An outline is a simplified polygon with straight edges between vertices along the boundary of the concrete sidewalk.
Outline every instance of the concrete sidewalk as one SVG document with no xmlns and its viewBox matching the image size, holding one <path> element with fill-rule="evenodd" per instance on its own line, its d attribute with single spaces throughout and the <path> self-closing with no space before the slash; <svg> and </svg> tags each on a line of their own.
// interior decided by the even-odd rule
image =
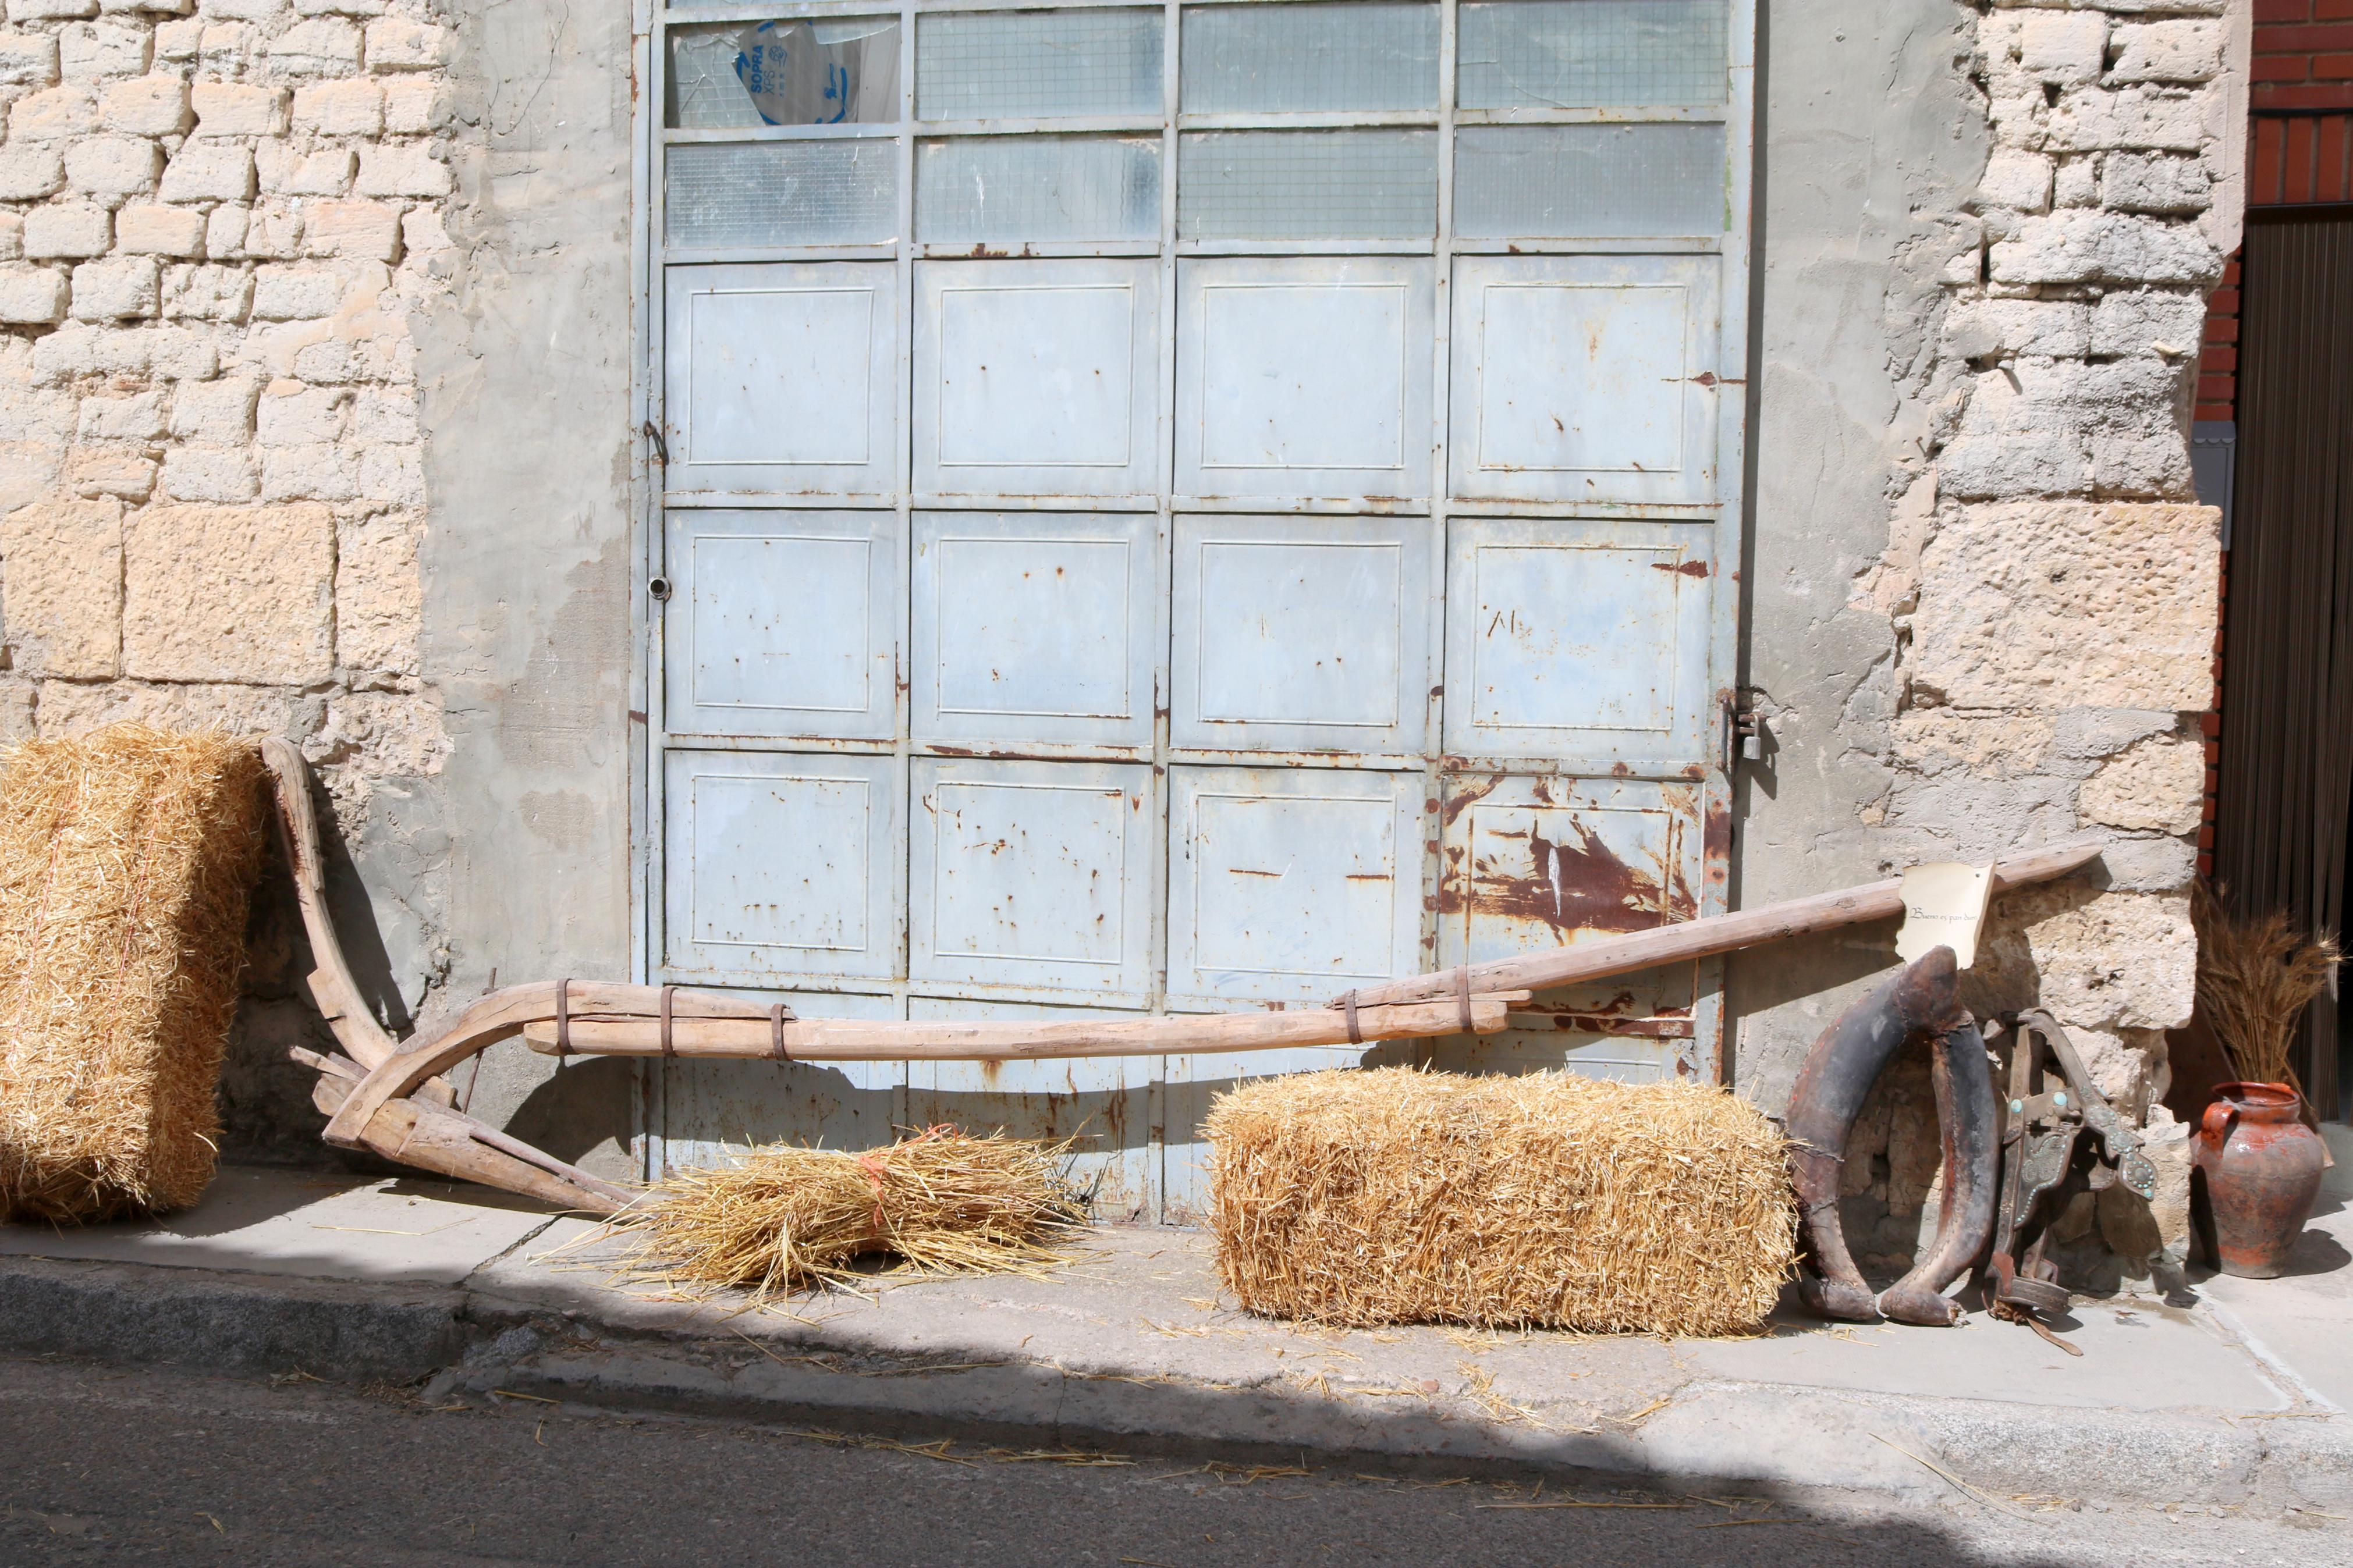
<svg viewBox="0 0 2353 1568">
<path fill-rule="evenodd" d="M 1790 1315 L 1752 1341 L 1665 1341 L 1414 1329 L 1326 1332 L 1250 1320 L 1219 1300 L 1206 1237 L 1192 1232 L 1108 1226 L 1055 1276 L 879 1284 L 871 1298 L 831 1295 L 759 1313 L 737 1300 L 688 1301 L 616 1279 L 612 1248 L 579 1220 L 552 1217 L 476 1187 L 227 1171 L 201 1206 L 167 1223 L 64 1233 L 0 1226 L 0 1347 L 425 1383 L 427 1402 L 523 1396 L 909 1435 L 1257 1455 L 1354 1453 L 1368 1465 L 1487 1466 L 1939 1492 L 1962 1481 L 1999 1499 L 2090 1497 L 2353 1510 L 2353 1139 L 2335 1129 L 2339 1161 L 2290 1279 L 2201 1280 L 2184 1300 L 2119 1298 L 2079 1306 L 2071 1358 L 2030 1332 L 1973 1313 L 1957 1329 L 1831 1327 Z"/>
</svg>

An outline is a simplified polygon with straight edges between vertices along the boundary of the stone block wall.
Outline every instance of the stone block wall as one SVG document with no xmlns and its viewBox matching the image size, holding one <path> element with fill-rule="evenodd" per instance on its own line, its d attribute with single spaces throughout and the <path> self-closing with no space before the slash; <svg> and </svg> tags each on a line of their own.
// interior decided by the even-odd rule
<svg viewBox="0 0 2353 1568">
<path fill-rule="evenodd" d="M 302 742 L 348 825 L 383 779 L 435 773 L 448 749 L 439 700 L 421 666 L 418 551 L 427 505 L 411 318 L 448 286 L 450 110 L 444 30 L 414 0 L 7 0 L 0 54 L 0 733 L 55 735 L 131 717 L 287 734 Z"/>
<path fill-rule="evenodd" d="M 1979 1012 L 2041 1005 L 2066 1025 L 2109 1097 L 2151 1128 L 2169 1176 L 2156 1214 L 2083 1200 L 2067 1230 L 2127 1278 L 2179 1262 L 2186 1191 L 2182 1133 L 2158 1102 L 2167 1080 L 2165 1030 L 2189 1019 L 2196 954 L 2188 912 L 2206 764 L 2199 715 L 2209 706 L 2220 579 L 2219 513 L 2195 504 L 2187 438 L 2209 293 L 2236 243 L 2243 142 L 2246 14 L 2227 0 L 2056 0 L 1964 7 L 1954 57 L 1986 114 L 1989 148 L 1978 190 L 1952 210 L 1915 212 L 1901 285 L 1889 295 L 1904 450 L 1889 477 L 1891 547 L 1855 581 L 1855 606 L 1886 617 L 1894 653 L 1893 711 L 1881 741 L 1856 728 L 1883 785 L 1859 811 L 1893 863 L 1936 857 L 1983 860 L 2012 848 L 2098 834 L 2110 841 L 2100 877 L 2018 891 L 2001 900 L 1969 986 Z M 1924 1063 L 1891 1075 L 1867 1110 L 1847 1167 L 1851 1226 L 1890 1263 L 1933 1221 L 1937 1147 Z"/>
</svg>

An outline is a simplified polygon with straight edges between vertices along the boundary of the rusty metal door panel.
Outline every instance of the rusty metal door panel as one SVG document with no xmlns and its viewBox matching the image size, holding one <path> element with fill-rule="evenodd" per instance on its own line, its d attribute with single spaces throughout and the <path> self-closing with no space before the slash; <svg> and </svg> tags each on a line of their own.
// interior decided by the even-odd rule
<svg viewBox="0 0 2353 1568">
<path fill-rule="evenodd" d="M 913 980 L 1070 990 L 1145 1001 L 1153 979 L 1151 769 L 1145 765 L 916 758 L 913 766 L 910 885 Z"/>
<path fill-rule="evenodd" d="M 911 690 L 913 732 L 918 741 L 1012 744 L 1047 742 L 1150 747 L 1157 649 L 1164 646 L 1155 518 L 1150 513 L 956 512 L 916 513 L 913 579 Z"/>
<path fill-rule="evenodd" d="M 1171 769 L 1168 992 L 1176 1005 L 1214 1005 L 1239 998 L 1321 1005 L 1349 986 L 1414 971 L 1419 949 L 1423 856 L 1420 827 L 1425 779 L 1421 774 L 1327 770 L 1184 767 Z"/>
<path fill-rule="evenodd" d="M 1424 745 L 1430 673 L 1428 650 L 1430 521 L 1422 518 L 1195 516 L 1176 520 L 1172 587 L 1172 744 L 1187 747 L 1417 754 Z"/>
<path fill-rule="evenodd" d="M 1155 262 L 1137 259 L 1083 259 L 923 262 L 915 267 L 913 432 L 917 491 L 994 495 L 1150 495 L 1158 489 L 1158 283 Z"/>
<path fill-rule="evenodd" d="M 1071 1168 L 1077 1186 L 1092 1194 L 1092 1211 L 1101 1220 L 1151 1218 L 1158 1209 L 1156 1158 L 1150 1134 L 1156 1058 L 1136 1057 L 1028 1062 L 916 1062 L 908 1064 L 907 1124 L 918 1128 L 944 1121 L 980 1135 L 999 1131 L 1014 1136 L 1074 1141 Z M 1141 1016 L 1133 1011 L 918 997 L 909 998 L 909 1017 L 915 1020 L 1117 1018 Z"/>
<path fill-rule="evenodd" d="M 668 521 L 672 594 L 664 606 L 668 727 L 680 733 L 888 739 L 893 731 L 899 595 L 903 568 L 897 514 L 889 511 L 726 510 L 673 510 Z"/>
<path fill-rule="evenodd" d="M 890 263 L 776 263 L 671 268 L 666 274 L 665 483 L 670 491 L 882 494 L 897 488 L 899 426 L 892 369 L 897 361 L 896 269 Z"/>
<path fill-rule="evenodd" d="M 1714 583 L 1713 529 L 1700 524 L 1455 519 L 1449 536 L 1447 749 L 1459 756 L 1565 758 L 1597 771 L 1700 772 L 1716 718 L 1710 701 L 1709 647 Z"/>
<path fill-rule="evenodd" d="M 1440 963 L 1474 962 L 1641 930 L 1697 915 L 1702 874 L 1699 785 L 1579 780 L 1546 775 L 1453 774 L 1442 783 L 1439 903 Z M 1515 1051 L 1558 1052 L 1581 1042 L 1563 1037 L 1607 1034 L 1628 1061 L 1695 1062 L 1695 1017 L 1700 998 L 1697 966 L 1682 964 L 1542 993 L 1503 1035 L 1449 1044 L 1463 1061 L 1508 1060 Z"/>
<path fill-rule="evenodd" d="M 899 852 L 905 774 L 894 758 L 674 750 L 666 756 L 666 896 L 663 952 L 667 968 L 681 976 L 746 980 L 757 975 L 828 975 L 886 979 L 899 973 L 903 925 Z"/>
<path fill-rule="evenodd" d="M 1431 262 L 1395 258 L 1249 258 L 1187 259 L 1179 264 L 1175 485 L 1177 494 L 1206 497 L 1422 497 L 1428 495 L 1434 295 Z"/>
<path fill-rule="evenodd" d="M 665 1161 L 673 1169 L 719 1165 L 749 1148 L 781 1143 L 858 1150 L 888 1143 L 905 1121 L 906 1063 L 787 1063 L 674 1060 L 659 1065 Z M 892 1020 L 902 1016 L 896 997 L 840 993 L 785 993 L 781 998 L 801 1017 Z M 739 993 L 763 1004 L 779 998 L 774 991 Z"/>
<path fill-rule="evenodd" d="M 1450 447 L 1453 492 L 1461 497 L 1555 501 L 1701 504 L 1715 501 L 1719 261 L 1708 256 L 1463 257 L 1456 261 Z"/>
</svg>

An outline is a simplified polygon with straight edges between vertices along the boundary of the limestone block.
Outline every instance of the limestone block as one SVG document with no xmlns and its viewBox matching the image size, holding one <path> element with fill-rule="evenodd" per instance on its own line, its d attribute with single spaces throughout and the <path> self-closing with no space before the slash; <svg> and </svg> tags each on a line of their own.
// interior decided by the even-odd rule
<svg viewBox="0 0 2353 1568">
<path fill-rule="evenodd" d="M 1957 302 L 1947 312 L 1944 326 L 1945 353 L 1957 359 L 1974 359 L 2021 355 L 2079 359 L 2088 349 L 2090 308 L 2080 301 L 1991 299 Z"/>
<path fill-rule="evenodd" d="M 287 10 L 286 0 L 198 0 L 198 12 L 206 18 L 268 24 L 280 20 Z"/>
<path fill-rule="evenodd" d="M 360 496 L 373 503 L 408 507 L 422 507 L 427 500 L 420 447 L 413 446 L 381 445 L 364 447 L 360 452 L 357 482 Z"/>
<path fill-rule="evenodd" d="M 10 22 L 19 24 L 34 21 L 91 16 L 97 13 L 96 0 L 8 0 L 7 17 Z"/>
<path fill-rule="evenodd" d="M 2105 763 L 2097 773 L 2081 787 L 2079 809 L 2087 820 L 2130 829 L 2155 829 L 2172 834 L 2195 833 L 2200 822 L 2205 768 L 2202 744 L 2190 739 L 2168 736 L 2147 739 Z"/>
<path fill-rule="evenodd" d="M 2050 204 L 2052 176 L 2052 162 L 2043 154 L 2013 149 L 1998 149 L 1991 153 L 1976 198 L 1977 205 L 2001 207 L 2027 213 L 2045 211 Z"/>
<path fill-rule="evenodd" d="M 2121 211 L 2165 215 L 2189 215 L 2206 211 L 2212 204 L 2211 175 L 2202 161 L 2194 157 L 2119 152 L 2106 155 L 2103 167 L 2101 194 L 2106 205 Z"/>
<path fill-rule="evenodd" d="M 2185 499 L 2195 494 L 2195 477 L 2186 439 L 2178 431 L 2149 434 L 2095 432 L 2089 437 L 2088 451 L 2093 488 L 2104 499 Z"/>
<path fill-rule="evenodd" d="M 0 36 L 0 88 L 45 88 L 59 79 L 58 51 L 54 35 L 35 33 Z"/>
<path fill-rule="evenodd" d="M 220 82 L 200 82 L 192 89 L 191 100 L 197 121 L 195 134 L 202 137 L 272 136 L 284 132 L 287 95 L 283 89 L 272 87 Z"/>
<path fill-rule="evenodd" d="M 69 298 L 69 288 L 65 275 L 54 269 L 41 267 L 9 265 L 0 267 L 0 322 L 21 324 L 49 324 L 64 320 Z"/>
<path fill-rule="evenodd" d="M 154 34 L 154 55 L 159 59 L 179 62 L 194 59 L 200 50 L 205 24 L 201 19 L 194 17 L 160 24 Z"/>
<path fill-rule="evenodd" d="M 262 494 L 266 500 L 312 500 L 346 503 L 361 496 L 359 454 L 324 442 L 271 449 L 263 453 Z"/>
<path fill-rule="evenodd" d="M 68 454 L 62 479 L 63 488 L 81 498 L 114 498 L 130 502 L 143 502 L 151 497 L 155 482 L 157 464 L 143 454 L 111 448 L 77 449 Z"/>
<path fill-rule="evenodd" d="M 0 148 L 0 201 L 37 201 L 58 192 L 64 182 L 63 160 L 55 147 L 34 144 Z"/>
<path fill-rule="evenodd" d="M 437 694 L 362 691 L 330 695 L 326 722 L 318 736 L 305 745 L 305 753 L 327 776 L 331 791 L 336 789 L 335 773 L 345 768 L 364 778 L 421 777 L 437 773 L 451 750 Z"/>
<path fill-rule="evenodd" d="M 45 501 L 16 509 L 0 520 L 0 623 L 5 625 L 12 668 L 32 675 L 82 679 L 109 679 L 121 672 L 121 643 L 123 608 L 121 505 L 108 499 L 90 501 Z"/>
<path fill-rule="evenodd" d="M 267 204 L 256 208 L 225 206 L 215 209 L 208 218 L 206 255 L 216 259 L 285 260 L 301 255 L 305 224 L 301 214 L 285 206 Z"/>
<path fill-rule="evenodd" d="M 367 147 L 361 153 L 357 190 L 365 196 L 438 197 L 448 194 L 452 181 L 448 168 L 433 157 L 428 147 L 398 145 Z"/>
<path fill-rule="evenodd" d="M 289 380 L 271 384 L 259 399 L 257 415 L 257 441 L 265 447 L 335 442 L 345 431 L 353 395 L 347 389 L 333 387 L 311 388 L 299 382 Z"/>
<path fill-rule="evenodd" d="M 22 241 L 22 216 L 19 213 L 0 211 L 0 261 L 16 261 L 23 258 Z"/>
<path fill-rule="evenodd" d="M 338 552 L 335 596 L 338 658 L 345 668 L 409 675 L 420 673 L 421 584 L 417 556 L 422 521 L 409 514 L 380 514 L 343 524 Z"/>
<path fill-rule="evenodd" d="M 165 431 L 164 394 L 159 390 L 122 395 L 94 395 L 84 398 L 79 405 L 76 434 L 82 440 L 148 441 L 161 437 Z"/>
<path fill-rule="evenodd" d="M 205 69 L 223 77 L 233 77 L 242 72 L 254 41 L 254 30 L 242 22 L 207 24 L 201 36 L 198 57 Z"/>
<path fill-rule="evenodd" d="M 34 738 L 37 733 L 35 718 L 37 689 L 30 681 L 11 680 L 0 685 L 0 743 Z"/>
<path fill-rule="evenodd" d="M 396 17 L 383 17 L 366 25 L 366 53 L 370 69 L 376 72 L 432 69 L 443 63 L 447 36 L 444 29 Z"/>
<path fill-rule="evenodd" d="M 399 206 L 369 201 L 317 204 L 306 215 L 306 252 L 315 257 L 348 257 L 376 262 L 395 261 L 400 251 L 402 213 Z"/>
<path fill-rule="evenodd" d="M 32 360 L 36 378 L 49 384 L 89 374 L 148 375 L 169 381 L 210 379 L 218 370 L 217 347 L 211 339 L 181 328 L 166 327 L 131 332 L 75 321 L 40 337 L 34 346 Z"/>
<path fill-rule="evenodd" d="M 192 443 L 227 446 L 242 445 L 252 436 L 259 383 L 250 377 L 231 375 L 212 382 L 186 384 L 178 389 L 172 400 L 170 427 L 172 436 Z"/>
<path fill-rule="evenodd" d="M 237 322 L 247 320 L 254 285 L 251 276 L 237 267 L 197 265 L 172 268 L 164 279 L 163 313 L 166 319 Z"/>
<path fill-rule="evenodd" d="M 387 9 L 385 0 L 295 0 L 294 9 L 302 16 L 332 15 L 364 18 L 380 16 Z"/>
<path fill-rule="evenodd" d="M 1934 776 L 1957 768 L 1971 776 L 1998 782 L 2027 777 L 2038 773 L 2053 734 L 2053 721 L 2041 715 L 1971 714 L 1943 708 L 1913 708 L 1897 716 L 1893 730 L 1893 757 L 1900 766 Z"/>
<path fill-rule="evenodd" d="M 190 95 L 186 83 L 175 74 L 144 76 L 109 84 L 100 94 L 99 110 L 101 125 L 119 133 L 150 137 L 179 134 L 191 124 Z"/>
<path fill-rule="evenodd" d="M 2023 70 L 2045 81 L 2070 82 L 2090 81 L 2100 75 L 2105 63 L 2108 19 L 2097 11 L 2036 11 L 2022 16 L 2018 26 L 2018 62 Z"/>
<path fill-rule="evenodd" d="M 2081 152 L 2107 149 L 2198 152 L 2206 138 L 2204 107 L 2196 96 L 2171 89 L 2131 87 L 2115 90 L 2085 86 L 2068 89 L 2051 111 L 2047 121 L 2048 144 L 2055 150 Z"/>
<path fill-rule="evenodd" d="M 2071 707 L 2200 710 L 2211 698 L 2211 663 L 2219 594 L 2218 511 L 2191 505 L 2054 501 L 1968 508 L 1942 527 L 1923 553 L 1910 671 L 1915 690 L 1960 708 L 2049 710 Z"/>
<path fill-rule="evenodd" d="M 2040 1005 L 2053 1014 L 2071 1032 L 2157 1030 L 2179 1026 L 2189 1018 L 2194 988 L 2196 943 L 2187 893 L 2154 894 L 2099 891 L 2068 881 L 2020 889 L 1997 900 L 1978 950 L 1978 962 L 1965 979 L 1965 1000 L 1979 1015 Z"/>
<path fill-rule="evenodd" d="M 346 279 L 341 270 L 331 268 L 288 266 L 266 266 L 256 271 L 253 312 L 258 319 L 269 321 L 306 320 L 333 315 L 346 295 Z"/>
<path fill-rule="evenodd" d="M 342 76 L 355 72 L 360 66 L 362 37 L 356 26 L 338 18 L 319 17 L 295 25 L 269 43 L 266 50 L 273 65 L 291 75 Z"/>
<path fill-rule="evenodd" d="M 97 82 L 110 79 L 143 74 L 149 68 L 153 37 L 145 27 L 108 23 L 92 23 L 69 26 L 61 31 L 58 39 L 61 75 L 68 82 Z"/>
<path fill-rule="evenodd" d="M 1990 247 L 1990 277 L 2000 283 L 2020 284 L 2116 282 L 2210 285 L 2221 276 L 2221 258 L 2197 230 L 2126 214 L 2071 209 L 2021 220 L 2013 237 Z"/>
<path fill-rule="evenodd" d="M 2053 207 L 2082 208 L 2098 205 L 2100 154 L 2085 154 L 2066 157 L 2057 163 L 2053 184 L 2052 203 Z"/>
<path fill-rule="evenodd" d="M 206 221 L 201 211 L 148 204 L 123 206 L 115 216 L 116 247 L 130 254 L 191 258 L 202 254 Z"/>
<path fill-rule="evenodd" d="M 2206 310 L 2202 297 L 2194 293 L 2140 291 L 2110 293 L 2100 300 L 2091 316 L 2091 353 L 2105 356 L 2153 356 L 2165 359 L 2193 359 L 2202 338 Z"/>
<path fill-rule="evenodd" d="M 332 582 L 334 535 L 332 515 L 321 506 L 231 507 L 187 505 L 149 508 L 134 515 L 124 532 L 125 671 L 137 678 L 167 680 L 243 680 L 297 685 L 326 679 L 332 671 Z"/>
<path fill-rule="evenodd" d="M 2116 82 L 2203 82 L 2221 74 L 2224 34 L 2221 23 L 2209 21 L 2176 20 L 2119 26 L 2116 35 L 2116 57 L 2108 79 Z"/>
<path fill-rule="evenodd" d="M 65 85 L 33 94 L 16 100 L 8 110 L 9 140 L 13 142 L 47 142 L 90 134 L 97 126 L 96 100 L 89 89 L 78 85 Z"/>
<path fill-rule="evenodd" d="M 164 453 L 162 480 L 164 492 L 175 500 L 235 503 L 253 500 L 259 493 L 259 472 L 251 453 L 242 446 L 213 447 L 189 445 L 170 447 Z"/>
<path fill-rule="evenodd" d="M 317 197 L 339 197 L 349 189 L 356 164 L 355 153 L 346 148 L 329 148 L 290 161 L 269 188 L 286 195 Z"/>
<path fill-rule="evenodd" d="M 153 191 L 164 164 L 163 151 L 155 142 L 137 137 L 95 136 L 68 143 L 62 155 L 68 184 L 73 190 L 110 204 Z"/>
<path fill-rule="evenodd" d="M 240 203 L 251 200 L 256 184 L 252 153 L 246 146 L 231 144 L 210 145 L 191 140 L 170 161 L 160 183 L 159 195 L 164 201 L 185 203 L 213 202 Z"/>
<path fill-rule="evenodd" d="M 152 257 L 126 257 L 83 263 L 73 269 L 70 315 L 77 320 L 97 321 L 150 318 L 157 314 L 160 307 L 160 277 L 158 264 Z"/>
<path fill-rule="evenodd" d="M 77 204 L 37 206 L 26 214 L 22 241 L 26 256 L 35 258 L 79 258 L 101 256 L 110 248 L 111 240 L 111 216 L 103 207 Z"/>
<path fill-rule="evenodd" d="M 383 132 L 385 121 L 385 93 L 375 80 L 364 78 L 309 84 L 295 89 L 291 119 L 297 128 L 312 130 L 323 134 L 372 136 Z"/>
<path fill-rule="evenodd" d="M 1937 469 L 1943 492 L 1960 500 L 1981 500 L 2079 493 L 2090 489 L 2093 473 L 2087 437 L 2073 428 L 1961 434 L 1938 455 Z"/>
<path fill-rule="evenodd" d="M 451 244 L 442 215 L 437 210 L 419 206 L 406 213 L 401 219 L 402 249 L 414 254 L 428 254 L 448 249 Z"/>
<path fill-rule="evenodd" d="M 143 21 L 153 21 L 158 17 L 184 16 L 193 9 L 194 0 L 100 0 L 100 10 L 102 15 L 133 16 Z"/>
<path fill-rule="evenodd" d="M 368 388 L 359 392 L 353 409 L 351 430 L 357 438 L 373 443 L 414 444 L 422 440 L 416 395 L 407 388 Z"/>
<path fill-rule="evenodd" d="M 10 508 L 53 496 L 58 471 L 62 460 L 64 447 L 53 441 L 0 441 L 0 507 Z M 5 562 L 0 562 L 0 577 L 5 577 Z M 5 614 L 0 614 L 0 625 L 5 625 Z"/>
<path fill-rule="evenodd" d="M 252 684 L 154 684 L 121 680 L 96 686 L 50 681 L 40 685 L 37 721 L 42 736 L 53 738 L 83 733 L 106 724 L 133 721 L 179 729 L 218 726 L 233 733 L 253 736 L 301 733 L 306 699 L 299 689 Z"/>
<path fill-rule="evenodd" d="M 448 120 L 448 95 L 442 82 L 428 77 L 398 77 L 384 84 L 384 130 L 396 133 L 427 133 L 441 129 Z"/>
</svg>

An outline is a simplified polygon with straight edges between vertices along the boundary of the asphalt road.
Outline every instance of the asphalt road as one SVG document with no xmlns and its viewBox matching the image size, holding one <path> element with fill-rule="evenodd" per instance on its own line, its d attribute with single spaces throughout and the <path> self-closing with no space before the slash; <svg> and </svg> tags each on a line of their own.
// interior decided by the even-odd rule
<svg viewBox="0 0 2353 1568">
<path fill-rule="evenodd" d="M 242 1564 L 810 1564 L 1201 1568 L 1225 1564 L 2263 1564 L 2353 1563 L 2353 1523 L 2308 1514 L 2265 1521 L 2204 1511 L 1999 1499 L 2006 1512 L 1937 1483 L 1942 1495 L 1910 1502 L 1829 1491 L 1742 1495 L 1742 1489 L 1405 1478 L 1366 1477 L 1330 1464 L 1242 1468 L 1189 1457 L 1007 1453 L 968 1442 L 935 1447 L 690 1421 L 609 1416 L 514 1398 L 429 1411 L 408 1391 L 37 1360 L 0 1359 L 0 1562 L 14 1565 L 225 1562 Z"/>
</svg>

